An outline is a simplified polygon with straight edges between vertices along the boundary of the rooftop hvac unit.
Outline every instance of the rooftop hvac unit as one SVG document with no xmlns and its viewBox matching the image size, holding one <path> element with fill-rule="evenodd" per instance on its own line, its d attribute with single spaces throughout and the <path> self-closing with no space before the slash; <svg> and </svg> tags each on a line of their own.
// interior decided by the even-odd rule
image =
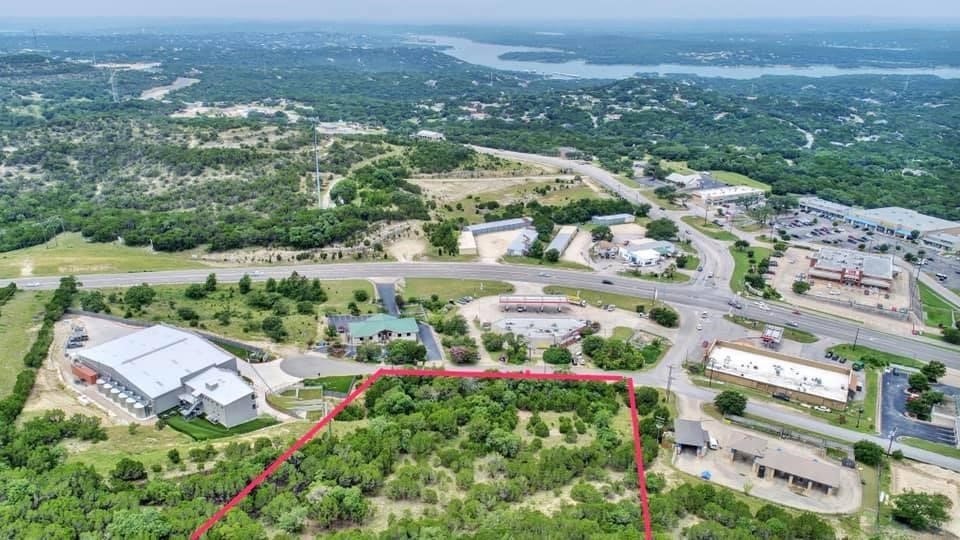
<svg viewBox="0 0 960 540">
<path fill-rule="evenodd" d="M 205 383 L 207 390 L 215 390 L 218 386 L 218 382 L 214 381 L 210 381 Z"/>
</svg>

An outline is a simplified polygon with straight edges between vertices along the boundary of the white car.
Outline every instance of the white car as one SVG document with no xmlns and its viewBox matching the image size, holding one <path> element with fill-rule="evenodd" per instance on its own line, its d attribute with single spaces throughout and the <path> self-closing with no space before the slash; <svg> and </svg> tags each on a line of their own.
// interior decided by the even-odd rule
<svg viewBox="0 0 960 540">
<path fill-rule="evenodd" d="M 35 288 L 40 286 L 40 283 L 38 282 L 31 282 L 25 284 L 25 287 Z"/>
<path fill-rule="evenodd" d="M 702 330 L 702 324 L 700 323 L 697 324 L 697 329 L 698 331 Z"/>
<path fill-rule="evenodd" d="M 813 407 L 816 411 L 827 413 L 831 412 L 831 408 L 822 405 L 818 405 Z"/>
<path fill-rule="evenodd" d="M 551 274 L 550 274 L 546 272 L 541 272 L 537 275 L 540 277 L 551 277 Z"/>
<path fill-rule="evenodd" d="M 256 271 L 252 271 L 251 274 L 253 276 L 261 276 L 264 274 L 263 271 L 255 270 Z"/>
</svg>

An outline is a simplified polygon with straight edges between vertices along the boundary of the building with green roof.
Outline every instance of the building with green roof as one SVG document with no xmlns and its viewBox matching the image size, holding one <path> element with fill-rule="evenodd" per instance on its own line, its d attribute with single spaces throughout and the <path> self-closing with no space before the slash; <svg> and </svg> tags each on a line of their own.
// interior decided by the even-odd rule
<svg viewBox="0 0 960 540">
<path fill-rule="evenodd" d="M 416 320 L 412 318 L 399 318 L 386 314 L 378 314 L 361 321 L 350 322 L 347 326 L 347 339 L 348 343 L 355 346 L 367 343 L 387 343 L 394 340 L 403 339 L 419 341 L 419 330 Z"/>
</svg>

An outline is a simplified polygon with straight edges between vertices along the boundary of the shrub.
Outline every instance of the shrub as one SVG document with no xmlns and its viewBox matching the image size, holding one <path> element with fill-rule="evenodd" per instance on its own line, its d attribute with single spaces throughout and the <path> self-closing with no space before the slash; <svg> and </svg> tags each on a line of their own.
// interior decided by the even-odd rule
<svg viewBox="0 0 960 540">
<path fill-rule="evenodd" d="M 714 404 L 721 413 L 725 415 L 729 414 L 739 416 L 743 414 L 747 405 L 747 398 L 740 392 L 729 390 L 725 390 L 716 396 L 714 400 Z"/>
<path fill-rule="evenodd" d="M 862 440 L 854 444 L 854 456 L 857 461 L 870 466 L 878 466 L 882 461 L 884 453 L 883 448 L 879 445 L 870 441 Z"/>
</svg>

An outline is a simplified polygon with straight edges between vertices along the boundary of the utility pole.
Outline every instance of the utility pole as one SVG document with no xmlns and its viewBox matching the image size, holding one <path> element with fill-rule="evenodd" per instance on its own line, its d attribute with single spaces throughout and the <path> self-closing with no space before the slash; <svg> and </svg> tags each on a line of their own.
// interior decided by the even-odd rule
<svg viewBox="0 0 960 540">
<path fill-rule="evenodd" d="M 878 493 L 876 519 L 876 528 L 878 531 L 880 526 L 881 502 L 880 498 L 882 493 L 881 486 L 881 477 L 884 464 L 881 461 L 877 468 L 877 479 Z M 887 452 L 888 459 L 892 450 L 892 445 L 895 439 L 897 431 L 896 426 L 890 434 Z"/>
<path fill-rule="evenodd" d="M 856 332 L 852 350 L 856 350 L 857 345 L 860 331 L 860 327 L 857 327 Z"/>
<path fill-rule="evenodd" d="M 672 376 L 672 371 L 673 367 L 671 364 L 668 368 L 668 374 L 666 392 L 666 399 L 669 404 L 670 398 L 670 393 L 671 385 L 673 377 Z"/>
</svg>

